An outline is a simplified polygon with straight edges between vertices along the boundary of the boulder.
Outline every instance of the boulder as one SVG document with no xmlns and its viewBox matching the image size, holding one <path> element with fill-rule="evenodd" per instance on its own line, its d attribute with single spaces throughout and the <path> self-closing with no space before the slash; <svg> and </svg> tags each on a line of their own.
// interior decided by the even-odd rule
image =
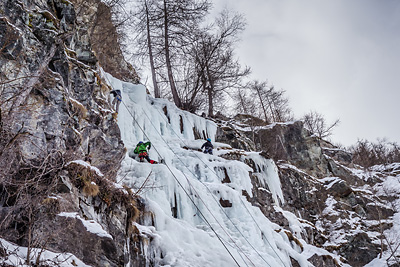
<svg viewBox="0 0 400 267">
<path fill-rule="evenodd" d="M 379 253 L 380 249 L 381 249 L 379 245 L 372 244 L 370 237 L 365 233 L 359 233 L 354 236 L 348 237 L 348 242 L 340 247 L 340 252 L 343 257 L 345 257 L 350 265 L 356 267 L 363 266 L 371 261 L 376 258 Z"/>
</svg>

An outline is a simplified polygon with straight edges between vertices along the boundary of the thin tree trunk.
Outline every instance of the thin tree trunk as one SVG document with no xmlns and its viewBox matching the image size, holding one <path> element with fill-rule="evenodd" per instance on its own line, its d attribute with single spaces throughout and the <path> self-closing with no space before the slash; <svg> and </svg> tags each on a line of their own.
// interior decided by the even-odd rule
<svg viewBox="0 0 400 267">
<path fill-rule="evenodd" d="M 196 89 L 192 95 L 189 103 L 187 103 L 187 107 L 186 108 L 190 109 L 193 105 L 193 104 L 196 99 L 198 92 L 200 92 L 201 89 L 199 88 L 203 88 L 204 93 L 205 91 L 205 83 L 200 81 L 200 79 L 197 79 L 196 84 L 194 88 L 196 88 Z M 201 85 L 200 83 L 201 83 L 203 84 Z"/>
<path fill-rule="evenodd" d="M 208 92 L 208 115 L 209 117 L 213 117 L 213 101 L 214 83 L 210 73 L 210 70 L 207 64 L 206 67 L 206 71 L 208 79 L 209 84 L 207 88 Z"/>
<path fill-rule="evenodd" d="M 240 103 L 242 107 L 244 113 L 247 114 L 248 114 L 248 112 L 245 101 L 244 102 L 244 98 L 241 91 L 239 90 L 238 94 L 239 94 Z"/>
<path fill-rule="evenodd" d="M 31 241 L 31 224 L 29 224 L 28 233 L 28 246 L 27 250 L 26 263 L 28 265 L 30 265 L 31 251 L 32 250 L 31 243 L 32 239 Z"/>
<path fill-rule="evenodd" d="M 260 89 L 257 84 L 255 84 L 255 88 L 258 94 L 260 100 L 260 104 L 261 103 L 265 118 L 265 122 L 268 123 L 268 119 L 266 110 L 264 104 L 263 100 L 260 93 Z"/>
<path fill-rule="evenodd" d="M 268 96 L 269 95 L 266 95 L 267 101 L 271 111 L 271 115 L 274 122 L 278 121 L 277 120 L 275 115 L 274 114 L 274 110 L 272 106 L 272 104 Z"/>
<path fill-rule="evenodd" d="M 26 260 L 26 264 L 29 265 L 30 265 L 31 262 L 30 261 L 32 249 L 32 209 L 33 208 L 29 207 L 29 212 L 28 233 L 28 244 Z"/>
<path fill-rule="evenodd" d="M 169 46 L 168 25 L 168 16 L 167 5 L 166 0 L 164 0 L 164 34 L 165 50 L 166 62 L 168 77 L 175 105 L 180 108 L 182 107 L 182 104 L 177 92 L 176 86 L 174 81 L 170 56 Z"/>
<path fill-rule="evenodd" d="M 147 1 L 145 1 L 146 15 L 147 36 L 148 47 L 150 64 L 152 77 L 154 92 L 154 94 L 156 98 L 160 98 L 160 90 L 157 83 L 155 69 L 154 59 L 153 55 L 151 38 L 150 31 L 149 11 L 148 8 Z"/>
<path fill-rule="evenodd" d="M 208 89 L 208 100 L 209 104 L 208 111 L 208 115 L 209 117 L 213 117 L 213 90 L 210 85 L 207 89 Z"/>
</svg>

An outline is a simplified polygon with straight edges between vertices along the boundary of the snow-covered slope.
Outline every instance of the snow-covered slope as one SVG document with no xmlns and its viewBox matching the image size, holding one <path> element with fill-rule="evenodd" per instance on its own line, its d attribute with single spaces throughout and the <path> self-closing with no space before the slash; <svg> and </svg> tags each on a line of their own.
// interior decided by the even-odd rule
<svg viewBox="0 0 400 267">
<path fill-rule="evenodd" d="M 147 236 L 150 240 L 143 252 L 154 265 L 174 266 L 291 266 L 291 258 L 295 259 L 301 266 L 309 266 L 306 256 L 301 255 L 298 245 L 290 241 L 280 226 L 269 221 L 257 207 L 253 207 L 241 192 L 246 191 L 251 197 L 252 185 L 249 174 L 252 169 L 242 161 L 246 159 L 253 160 L 260 170 L 256 174 L 259 181 L 272 191 L 276 205 L 283 201 L 281 188 L 276 166 L 273 161 L 261 157 L 258 153 L 241 151 L 241 161 L 224 159 L 218 155 L 233 151 L 229 146 L 221 143 L 214 143 L 214 155 L 207 155 L 198 151 L 205 139 L 195 139 L 195 131 L 214 140 L 217 127 L 214 122 L 180 110 L 166 100 L 155 99 L 147 95 L 144 86 L 122 82 L 108 75 L 112 88 L 121 90 L 123 99 L 118 116 L 118 122 L 125 145 L 128 151 L 118 178 L 118 182 L 135 190 L 139 190 L 147 211 L 147 216 L 137 227 L 143 236 Z M 150 158 L 159 161 L 163 159 L 166 163 L 155 165 L 140 162 L 128 155 L 134 156 L 132 151 L 139 141 L 151 141 L 152 147 L 149 152 Z M 227 183 L 222 180 L 227 176 L 231 180 Z M 229 203 L 223 207 L 220 203 Z"/>
</svg>

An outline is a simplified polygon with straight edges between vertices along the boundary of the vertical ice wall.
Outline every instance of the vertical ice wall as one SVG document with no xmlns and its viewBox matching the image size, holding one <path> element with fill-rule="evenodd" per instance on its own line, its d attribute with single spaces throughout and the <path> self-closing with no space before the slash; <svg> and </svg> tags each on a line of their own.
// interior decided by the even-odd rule
<svg viewBox="0 0 400 267">
<path fill-rule="evenodd" d="M 279 206 L 280 203 L 284 204 L 284 199 L 280 181 L 278 174 L 278 170 L 275 162 L 271 159 L 267 159 L 259 155 L 259 153 L 253 152 L 247 154 L 246 158 L 250 159 L 254 162 L 256 170 L 255 174 L 257 177 L 261 185 L 266 186 L 270 191 L 274 200 L 275 204 Z"/>
<path fill-rule="evenodd" d="M 271 222 L 256 208 L 250 205 L 242 194 L 242 190 L 246 190 L 250 195 L 252 186 L 249 176 L 250 167 L 242 162 L 225 160 L 217 155 L 206 155 L 198 151 L 205 140 L 195 140 L 194 127 L 197 132 L 214 140 L 217 127 L 214 123 L 192 114 L 178 109 L 168 101 L 147 96 L 144 86 L 123 82 L 108 75 L 107 79 L 114 89 L 121 89 L 123 102 L 120 107 L 118 121 L 123 139 L 128 151 L 132 151 L 139 141 L 151 141 L 153 147 L 149 152 L 150 158 L 157 160 L 164 159 L 166 164 L 152 165 L 148 163 L 141 163 L 127 154 L 117 181 L 136 190 L 147 181 L 141 194 L 148 210 L 154 217 L 138 227 L 140 231 L 153 237 L 153 241 L 148 246 L 159 253 L 150 256 L 156 265 L 172 266 L 291 266 L 289 256 L 297 260 L 303 266 L 308 266 L 306 259 L 293 249 L 284 232 L 277 233 L 279 226 Z M 251 158 L 266 169 L 260 171 L 259 178 L 268 185 L 277 203 L 283 200 L 278 177 L 271 162 L 263 162 L 255 155 L 249 154 Z M 224 208 L 219 204 L 220 200 L 228 201 L 233 206 Z M 229 175 L 230 183 L 222 183 L 224 171 Z"/>
</svg>

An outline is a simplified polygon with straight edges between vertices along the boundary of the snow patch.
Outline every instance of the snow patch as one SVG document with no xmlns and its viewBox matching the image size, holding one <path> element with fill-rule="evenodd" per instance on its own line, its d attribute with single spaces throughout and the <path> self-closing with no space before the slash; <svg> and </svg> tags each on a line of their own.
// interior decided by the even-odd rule
<svg viewBox="0 0 400 267">
<path fill-rule="evenodd" d="M 74 267 L 91 267 L 85 264 L 75 256 L 69 253 L 58 253 L 52 252 L 48 250 L 44 250 L 40 248 L 31 248 L 30 254 L 31 262 L 36 262 L 37 258 L 40 257 L 40 265 L 47 266 Z M 0 266 L 11 266 L 28 267 L 33 265 L 27 265 L 26 261 L 28 253 L 28 248 L 15 245 L 5 240 L 0 238 L 0 247 L 4 248 L 6 253 L 9 256 L 0 258 Z"/>
<path fill-rule="evenodd" d="M 279 206 L 279 200 L 283 205 L 284 199 L 277 167 L 272 159 L 267 159 L 263 157 L 258 153 L 254 152 L 255 153 L 250 153 L 244 158 L 249 158 L 255 163 L 257 170 L 254 174 L 256 174 L 260 181 L 263 186 L 267 185 L 272 194 L 275 204 Z"/>
<path fill-rule="evenodd" d="M 59 216 L 71 218 L 79 219 L 83 224 L 87 230 L 88 231 L 101 237 L 105 237 L 108 238 L 113 239 L 113 238 L 109 233 L 104 230 L 100 224 L 93 220 L 85 220 L 79 216 L 76 212 L 64 212 L 57 214 Z"/>
</svg>

